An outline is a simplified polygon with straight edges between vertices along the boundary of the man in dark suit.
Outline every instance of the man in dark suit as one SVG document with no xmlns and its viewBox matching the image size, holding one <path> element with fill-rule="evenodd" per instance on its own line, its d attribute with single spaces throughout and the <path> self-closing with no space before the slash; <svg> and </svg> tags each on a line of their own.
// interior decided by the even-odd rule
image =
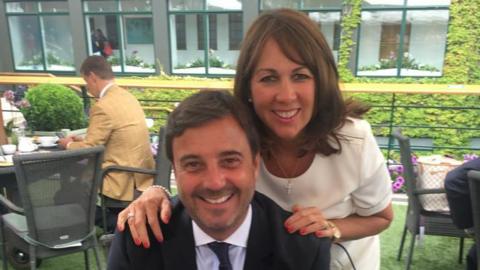
<svg viewBox="0 0 480 270">
<path fill-rule="evenodd" d="M 471 202 L 468 180 L 467 173 L 471 170 L 480 170 L 480 158 L 478 158 L 465 163 L 449 172 L 446 177 L 445 182 L 445 187 L 451 215 L 454 223 L 459 229 L 469 229 L 473 227 L 473 220 Z M 466 269 L 477 269 L 477 260 L 475 250 L 475 244 L 470 250 L 467 256 L 467 262 Z"/>
<path fill-rule="evenodd" d="M 131 269 L 268 269 L 329 269 L 331 241 L 325 238 L 319 239 L 312 235 L 304 236 L 289 234 L 282 224 L 291 215 L 265 196 L 255 191 L 255 180 L 260 162 L 258 137 L 244 108 L 227 92 L 210 91 L 197 93 L 183 101 L 169 116 L 166 139 L 166 152 L 174 167 L 179 195 L 174 201 L 170 223 L 161 225 L 164 236 L 164 242 L 155 241 L 153 234 L 149 232 L 151 247 L 146 249 L 134 243 L 128 229 L 122 233 L 117 232 L 111 247 L 108 262 L 108 269 L 114 270 Z"/>
</svg>

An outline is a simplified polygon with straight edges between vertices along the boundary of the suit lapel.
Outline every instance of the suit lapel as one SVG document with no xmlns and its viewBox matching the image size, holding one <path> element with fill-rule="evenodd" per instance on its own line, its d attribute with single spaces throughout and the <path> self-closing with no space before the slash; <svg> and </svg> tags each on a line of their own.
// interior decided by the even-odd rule
<svg viewBox="0 0 480 270">
<path fill-rule="evenodd" d="M 165 270 L 174 270 L 183 269 L 187 270 L 192 269 L 197 269 L 196 264 L 196 254 L 194 244 L 193 232 L 191 220 L 184 210 L 180 215 L 180 218 L 173 223 L 171 222 L 168 227 L 171 229 L 163 234 L 168 236 L 162 245 L 162 251 Z"/>
<path fill-rule="evenodd" d="M 263 209 L 256 203 L 255 198 L 252 201 L 252 222 L 249 234 L 247 245 L 247 249 L 245 262 L 244 269 L 249 270 L 268 269 L 272 264 L 273 254 L 271 242 L 273 241 L 271 233 L 268 229 L 269 222 Z"/>
</svg>

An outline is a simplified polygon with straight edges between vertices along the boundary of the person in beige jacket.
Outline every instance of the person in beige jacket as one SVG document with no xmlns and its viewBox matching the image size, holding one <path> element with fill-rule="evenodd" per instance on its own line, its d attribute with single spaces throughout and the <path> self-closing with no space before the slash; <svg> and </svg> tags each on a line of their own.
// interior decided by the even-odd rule
<svg viewBox="0 0 480 270">
<path fill-rule="evenodd" d="M 88 130 L 85 138 L 69 137 L 59 140 L 59 145 L 66 149 L 76 149 L 101 145 L 105 146 L 104 160 L 102 167 L 114 165 L 136 167 L 150 169 L 154 169 L 154 161 L 150 148 L 149 135 L 144 113 L 138 101 L 132 94 L 116 85 L 110 64 L 102 56 L 89 56 L 81 65 L 80 72 L 87 85 L 88 92 L 98 99 L 90 110 L 90 114 Z M 104 177 L 103 195 L 110 199 L 121 201 L 130 201 L 134 200 L 134 195 L 152 185 L 154 179 L 150 176 L 125 172 L 111 172 Z M 108 209 L 110 217 L 108 223 L 116 221 L 116 214 L 122 209 Z M 101 212 L 97 209 L 99 221 L 101 221 Z"/>
</svg>

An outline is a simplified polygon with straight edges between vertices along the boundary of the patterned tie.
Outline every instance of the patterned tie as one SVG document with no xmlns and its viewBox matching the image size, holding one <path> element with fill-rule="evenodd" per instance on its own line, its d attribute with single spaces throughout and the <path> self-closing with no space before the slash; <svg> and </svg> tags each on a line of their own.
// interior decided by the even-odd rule
<svg viewBox="0 0 480 270">
<path fill-rule="evenodd" d="M 208 244 L 208 246 L 216 255 L 220 263 L 219 266 L 219 270 L 232 270 L 232 268 L 229 257 L 228 251 L 230 244 L 222 242 L 212 242 Z"/>
</svg>

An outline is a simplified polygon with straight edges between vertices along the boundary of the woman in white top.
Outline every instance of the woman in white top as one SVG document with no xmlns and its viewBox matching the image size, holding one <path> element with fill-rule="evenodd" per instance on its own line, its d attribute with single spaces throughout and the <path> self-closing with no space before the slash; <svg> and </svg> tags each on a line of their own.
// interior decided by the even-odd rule
<svg viewBox="0 0 480 270">
<path fill-rule="evenodd" d="M 356 269 L 380 269 L 380 251 L 378 234 L 389 226 L 393 217 L 389 176 L 384 159 L 375 141 L 368 123 L 359 117 L 367 110 L 357 103 L 344 101 L 341 94 L 335 62 L 329 46 L 315 23 L 302 13 L 284 8 L 264 13 L 257 18 L 245 36 L 238 61 L 233 94 L 250 108 L 262 141 L 262 163 L 256 189 L 270 197 L 286 210 L 294 212 L 285 222 L 285 228 L 291 233 L 309 234 L 314 232 L 317 237 L 330 237 L 336 244 L 332 245 L 331 269 L 353 269 L 352 263 Z M 158 211 L 163 222 L 168 222 L 170 207 L 167 196 L 159 189 L 151 188 L 119 215 L 117 227 L 122 230 L 127 219 L 135 242 L 149 247 L 145 224 L 145 214 L 157 240 L 163 240 L 158 223 Z"/>
</svg>

